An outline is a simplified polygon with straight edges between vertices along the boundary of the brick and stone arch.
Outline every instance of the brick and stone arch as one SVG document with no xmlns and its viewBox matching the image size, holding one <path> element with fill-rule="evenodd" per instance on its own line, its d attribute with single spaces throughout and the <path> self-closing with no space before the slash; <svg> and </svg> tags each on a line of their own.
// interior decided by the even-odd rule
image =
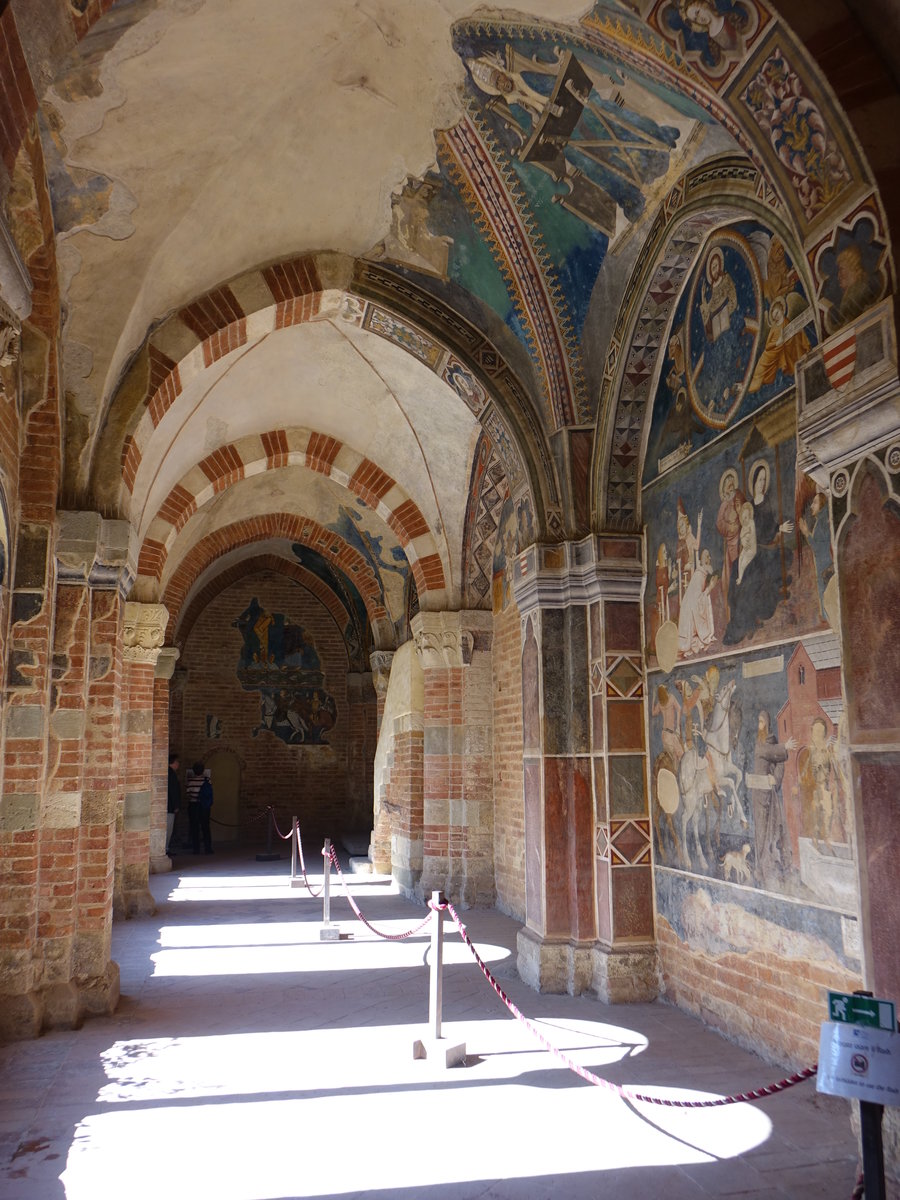
<svg viewBox="0 0 900 1200">
<path fill-rule="evenodd" d="M 202 295 L 154 327 L 107 406 L 128 415 L 102 426 L 79 465 L 77 486 L 141 523 L 141 469 L 152 436 L 185 389 L 231 352 L 254 346 L 276 331 L 316 321 L 338 321 L 384 338 L 429 368 L 451 388 L 462 370 L 468 381 L 464 394 L 455 390 L 486 429 L 503 444 L 507 471 L 531 497 L 533 509 L 542 524 L 559 509 L 559 491 L 553 459 L 532 400 L 500 351 L 479 330 L 425 292 L 418 294 L 410 284 L 395 295 L 396 280 L 372 264 L 333 263 L 336 256 L 301 256 L 246 273 Z M 227 472 L 228 447 L 218 447 L 210 456 Z M 277 460 L 279 449 L 275 442 L 270 453 Z M 324 449 L 330 439 L 322 434 Z"/>
<path fill-rule="evenodd" d="M 223 446 L 200 461 L 172 489 L 144 530 L 138 561 L 138 589 L 150 592 L 164 580 L 167 561 L 180 533 L 196 513 L 230 487 L 251 476 L 299 465 L 328 477 L 365 502 L 393 530 L 406 554 L 421 600 L 430 592 L 441 592 L 445 587 L 445 573 L 438 545 L 417 503 L 388 475 L 374 463 L 337 439 L 302 428 L 272 430 Z"/>
<path fill-rule="evenodd" d="M 172 574 L 163 592 L 163 601 L 170 614 L 166 635 L 167 644 L 171 642 L 185 604 L 194 600 L 192 590 L 197 581 L 215 560 L 242 546 L 267 542 L 272 539 L 286 539 L 306 545 L 318 552 L 337 570 L 347 575 L 359 592 L 366 607 L 376 645 L 390 645 L 393 641 L 393 626 L 383 602 L 379 584 L 371 568 L 362 555 L 340 537 L 311 518 L 288 513 L 275 513 L 233 523 L 208 535 L 195 545 Z"/>
<path fill-rule="evenodd" d="M 634 531 L 640 527 L 640 481 L 655 396 L 665 357 L 664 350 L 675 308 L 694 264 L 708 237 L 719 227 L 750 216 L 765 224 L 781 238 L 797 267 L 808 296 L 816 295 L 815 280 L 781 203 L 766 184 L 763 173 L 747 161 L 728 158 L 708 162 L 687 175 L 670 192 L 641 251 L 623 295 L 604 370 L 592 472 L 592 511 L 596 529 Z"/>
</svg>

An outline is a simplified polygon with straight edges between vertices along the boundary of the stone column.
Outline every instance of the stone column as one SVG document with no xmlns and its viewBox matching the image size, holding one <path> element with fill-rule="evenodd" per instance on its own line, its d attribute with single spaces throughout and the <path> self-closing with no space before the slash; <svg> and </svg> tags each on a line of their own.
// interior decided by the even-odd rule
<svg viewBox="0 0 900 1200">
<path fill-rule="evenodd" d="M 153 793 L 152 782 L 152 766 L 155 670 L 162 646 L 169 614 L 163 605 L 128 602 L 125 606 L 122 631 L 123 651 L 123 727 L 125 770 L 125 785 L 121 852 L 122 888 L 126 916 L 155 912 L 155 904 L 149 889 L 151 810 Z"/>
<path fill-rule="evenodd" d="M 378 772 L 378 779 L 373 765 L 374 792 L 373 797 L 373 826 L 370 844 L 370 856 L 374 870 L 379 873 L 391 874 L 391 841 L 392 835 L 390 811 L 385 803 L 384 771 Z M 389 650 L 378 650 L 371 654 L 372 679 L 376 700 L 375 722 L 376 726 L 376 748 L 381 746 L 382 724 L 394 652 Z"/>
<path fill-rule="evenodd" d="M 376 739 L 376 694 L 373 684 L 373 675 L 369 672 L 352 672 L 347 674 L 347 696 L 349 707 L 349 742 L 347 772 L 347 784 L 350 796 L 348 833 L 357 835 L 372 828 L 373 816 L 373 788 L 374 754 Z"/>
<path fill-rule="evenodd" d="M 825 590 L 826 611 L 840 632 L 847 731 L 840 730 L 835 753 L 849 760 L 844 768 L 853 797 L 859 879 L 864 985 L 879 997 L 900 1000 L 900 889 L 895 878 L 900 846 L 897 798 L 900 793 L 900 606 L 898 600 L 900 565 L 900 387 L 892 301 L 885 301 L 827 340 L 800 364 L 798 374 L 798 462 L 829 494 L 835 550 L 838 612 L 828 608 L 829 590 Z M 900 1189 L 900 1108 L 885 1107 L 883 1128 L 886 1175 Z"/>
<path fill-rule="evenodd" d="M 84 695 L 85 728 L 81 750 L 83 765 L 75 899 L 77 922 L 72 955 L 74 980 L 83 1014 L 108 1014 L 114 1010 L 119 996 L 119 971 L 112 959 L 110 945 L 113 901 L 116 821 L 122 794 L 119 751 L 121 736 L 121 621 L 124 598 L 133 578 L 133 564 L 129 557 L 129 526 L 124 522 L 104 520 L 96 513 L 61 513 L 57 550 L 58 572 L 69 588 L 89 587 L 83 598 L 88 611 L 85 643 L 73 647 L 69 657 L 77 672 L 80 655 L 86 656 Z"/>
<path fill-rule="evenodd" d="M 168 756 L 170 748 L 169 730 L 170 724 L 170 685 L 180 653 L 179 648 L 162 646 L 159 650 L 154 670 L 152 724 L 150 840 L 150 869 L 152 873 L 163 873 L 171 870 L 171 861 L 166 852 L 168 784 Z"/>
<path fill-rule="evenodd" d="M 490 614 L 474 610 L 454 613 L 419 612 L 410 623 L 423 673 L 424 700 L 423 791 L 423 869 L 419 887 L 422 895 L 437 889 L 465 903 L 490 903 L 493 899 L 493 873 L 490 849 L 492 832 L 490 686 L 490 644 L 492 620 Z M 481 655 L 479 678 L 483 694 L 476 698 L 477 688 L 466 686 L 466 676 L 477 653 Z"/>
<path fill-rule="evenodd" d="M 606 1001 L 651 1000 L 658 992 L 658 968 L 654 939 L 649 826 L 644 766 L 644 706 L 640 603 L 642 568 L 639 539 L 590 537 L 578 542 L 548 547 L 534 546 L 518 558 L 514 572 L 514 592 L 522 619 L 522 661 L 526 883 L 526 923 L 518 938 L 518 972 L 539 990 L 574 993 L 592 990 Z"/>
</svg>

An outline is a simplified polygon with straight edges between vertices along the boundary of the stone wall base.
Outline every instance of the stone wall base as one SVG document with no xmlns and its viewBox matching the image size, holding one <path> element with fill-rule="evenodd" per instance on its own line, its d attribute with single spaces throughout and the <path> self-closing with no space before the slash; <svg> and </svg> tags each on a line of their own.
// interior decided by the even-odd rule
<svg viewBox="0 0 900 1200">
<path fill-rule="evenodd" d="M 537 991 L 555 994 L 578 995 L 590 989 L 592 973 L 592 945 L 568 940 L 544 938 L 525 926 L 517 934 L 517 969 L 522 980 Z"/>
<path fill-rule="evenodd" d="M 54 1029 L 79 1029 L 86 1017 L 111 1015 L 117 1007 L 120 995 L 120 976 L 118 964 L 110 962 L 102 976 L 79 982 L 71 981 L 55 983 L 48 988 L 17 995 L 0 994 L 0 1044 L 35 1039 L 43 1032 Z"/>
<path fill-rule="evenodd" d="M 658 953 L 655 945 L 623 949 L 609 949 L 599 946 L 594 946 L 591 953 L 592 970 L 590 992 L 605 1003 L 612 1004 L 644 1002 L 651 1002 L 657 999 L 660 993 L 660 970 Z"/>
</svg>

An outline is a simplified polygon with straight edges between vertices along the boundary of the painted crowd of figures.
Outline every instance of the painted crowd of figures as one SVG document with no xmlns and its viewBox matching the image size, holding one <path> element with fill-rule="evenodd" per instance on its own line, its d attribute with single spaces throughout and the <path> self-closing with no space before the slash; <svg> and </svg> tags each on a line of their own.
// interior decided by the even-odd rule
<svg viewBox="0 0 900 1200">
<path fill-rule="evenodd" d="M 710 663 L 705 672 L 657 684 L 651 712 L 655 721 L 654 742 L 661 747 L 654 760 L 656 835 L 662 862 L 776 890 L 791 889 L 802 873 L 800 848 L 805 840 L 817 858 L 832 863 L 848 843 L 846 803 L 848 780 L 838 732 L 827 718 L 803 700 L 802 687 L 792 692 L 788 678 L 789 701 L 775 714 L 762 704 L 773 691 L 746 681 L 740 688 L 737 674 L 723 679 L 718 665 Z M 779 734 L 779 726 L 796 731 Z M 745 707 L 753 716 L 745 720 Z"/>
<path fill-rule="evenodd" d="M 655 641 L 660 662 L 667 658 L 660 645 L 668 635 L 674 651 L 677 631 L 677 654 L 669 660 L 694 657 L 718 647 L 738 645 L 754 635 L 772 617 L 780 603 L 790 595 L 797 547 L 807 546 L 815 571 L 818 621 L 826 621 L 825 591 L 832 574 L 830 534 L 825 494 L 802 479 L 793 517 L 785 519 L 768 460 L 759 458 L 748 471 L 746 492 L 734 467 L 727 467 L 719 478 L 719 504 L 712 521 L 700 508 L 694 516 L 688 512 L 681 497 L 677 500 L 674 549 L 665 541 L 658 545 L 654 579 L 655 594 L 650 609 L 651 643 Z"/>
</svg>

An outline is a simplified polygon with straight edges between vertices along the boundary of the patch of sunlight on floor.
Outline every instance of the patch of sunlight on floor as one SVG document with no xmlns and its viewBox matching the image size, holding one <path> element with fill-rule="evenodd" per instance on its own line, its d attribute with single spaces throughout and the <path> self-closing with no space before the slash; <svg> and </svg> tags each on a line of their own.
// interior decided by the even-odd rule
<svg viewBox="0 0 900 1200">
<path fill-rule="evenodd" d="M 252 876 L 195 876 L 188 874 L 180 877 L 165 898 L 169 901 L 179 903 L 221 901 L 237 901 L 279 898 L 291 898 L 310 901 L 321 907 L 321 896 L 313 897 L 298 876 L 297 886 L 292 888 L 289 864 L 285 864 L 285 874 L 281 876 L 267 876 L 263 878 Z M 384 895 L 400 895 L 390 877 L 367 877 L 363 875 L 353 875 L 348 886 L 354 895 L 364 889 L 370 892 L 376 888 Z M 324 882 L 321 870 L 317 873 L 307 872 L 308 881 L 314 891 L 320 892 Z M 332 875 L 330 887 L 332 902 L 345 894 L 339 879 Z"/>
<path fill-rule="evenodd" d="M 119 1194 L 125 1179 L 130 1200 L 157 1200 L 178 1183 L 179 1194 L 240 1200 L 336 1195 L 367 1190 L 421 1189 L 440 1183 L 526 1178 L 642 1166 L 701 1163 L 737 1155 L 764 1141 L 772 1128 L 767 1116 L 749 1105 L 684 1111 L 623 1102 L 613 1091 L 586 1084 L 545 1052 L 518 1022 L 502 1019 L 444 1026 L 448 1042 L 465 1038 L 472 1066 L 447 1070 L 432 1061 L 412 1061 L 412 1031 L 406 1026 L 126 1041 L 115 1044 L 102 1058 L 109 1082 L 97 1097 L 102 1108 L 79 1122 L 63 1176 L 68 1200 L 88 1200 Z M 563 1019 L 538 1022 L 544 1034 L 583 1065 L 622 1059 L 646 1041 L 638 1033 L 607 1024 Z M 658 1094 L 674 1098 L 712 1099 L 708 1093 L 660 1088 Z"/>
<path fill-rule="evenodd" d="M 243 940 L 239 931 L 244 927 L 219 927 L 215 933 L 229 944 L 209 945 L 208 929 L 203 931 L 205 946 L 195 941 L 173 945 L 168 941 L 177 932 L 166 927 L 161 930 L 162 949 L 151 955 L 154 978 L 171 977 L 231 976 L 286 973 L 303 974 L 380 969 L 389 970 L 419 966 L 428 962 L 430 942 L 427 936 L 396 942 L 385 942 L 371 935 L 367 938 L 353 937 L 353 956 L 345 952 L 349 941 L 320 941 L 317 926 L 293 925 L 293 935 L 288 941 L 287 930 L 279 937 L 266 936 L 262 945 L 259 926 Z M 471 952 L 460 942 L 445 941 L 444 946 L 444 966 L 473 962 Z M 486 962 L 496 962 L 512 957 L 509 948 L 479 942 L 476 949 Z M 396 932 L 403 932 L 403 922 L 396 922 Z M 191 932 L 183 927 L 176 931 L 181 935 Z M 384 922 L 379 926 L 390 930 L 391 922 Z M 268 925 L 262 928 L 268 933 L 274 926 Z"/>
</svg>

